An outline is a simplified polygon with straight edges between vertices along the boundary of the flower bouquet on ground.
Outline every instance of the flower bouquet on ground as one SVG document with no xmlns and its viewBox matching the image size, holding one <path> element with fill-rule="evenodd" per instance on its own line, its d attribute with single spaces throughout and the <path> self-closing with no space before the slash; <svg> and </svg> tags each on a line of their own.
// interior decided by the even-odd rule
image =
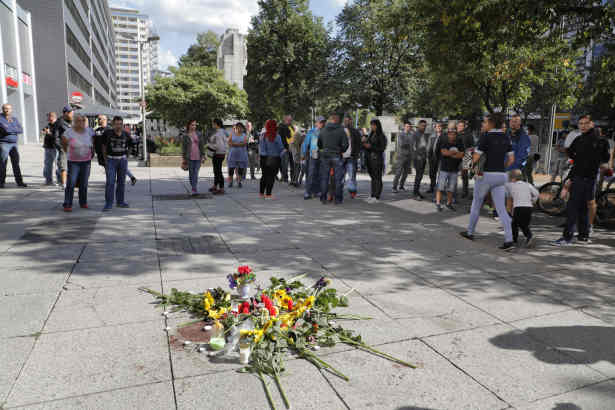
<svg viewBox="0 0 615 410">
<path fill-rule="evenodd" d="M 320 369 L 327 371 L 347 381 L 350 379 L 340 370 L 335 368 L 315 353 L 322 347 L 332 347 L 339 343 L 343 343 L 411 368 L 416 368 L 412 364 L 378 350 L 366 344 L 359 335 L 351 330 L 344 329 L 341 323 L 347 320 L 369 320 L 370 318 L 352 314 L 342 314 L 332 311 L 338 307 L 349 307 L 348 295 L 338 295 L 336 289 L 329 287 L 331 280 L 322 277 L 313 286 L 306 286 L 300 281 L 304 275 L 289 280 L 271 277 L 269 286 L 261 291 L 259 295 L 245 300 L 235 308 L 229 310 L 226 304 L 231 295 L 219 289 L 188 297 L 174 289 L 169 297 L 147 290 L 156 296 L 160 303 L 172 304 L 177 311 L 183 309 L 208 319 L 213 319 L 224 326 L 225 334 L 230 331 L 239 336 L 240 358 L 242 364 L 247 364 L 239 371 L 255 373 L 261 380 L 271 407 L 276 408 L 267 383 L 266 376 L 272 377 L 279 390 L 286 407 L 290 409 L 290 403 L 281 383 L 280 376 L 284 371 L 284 359 L 288 354 L 305 359 Z M 242 267 L 242 272 L 253 275 L 249 267 Z M 231 278 L 237 282 L 234 275 L 228 275 L 230 282 Z"/>
<path fill-rule="evenodd" d="M 256 276 L 248 265 L 239 266 L 236 273 L 230 274 L 226 276 L 229 281 L 229 287 L 232 289 L 237 289 L 241 297 L 245 299 L 249 297 L 250 288 L 250 284 L 256 280 Z"/>
</svg>

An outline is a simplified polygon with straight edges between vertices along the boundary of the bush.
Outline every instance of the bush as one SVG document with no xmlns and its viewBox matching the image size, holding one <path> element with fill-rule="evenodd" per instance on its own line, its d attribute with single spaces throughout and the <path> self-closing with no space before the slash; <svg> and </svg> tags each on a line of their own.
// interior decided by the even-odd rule
<svg viewBox="0 0 615 410">
<path fill-rule="evenodd" d="M 160 149 L 160 155 L 165 155 L 170 156 L 181 155 L 182 151 L 181 146 L 179 145 L 173 145 L 169 144 L 167 145 L 163 145 Z"/>
</svg>

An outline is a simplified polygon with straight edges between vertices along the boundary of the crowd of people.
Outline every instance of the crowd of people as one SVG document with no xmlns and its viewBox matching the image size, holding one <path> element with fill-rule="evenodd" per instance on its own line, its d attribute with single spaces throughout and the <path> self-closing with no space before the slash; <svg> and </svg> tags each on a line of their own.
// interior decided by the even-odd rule
<svg viewBox="0 0 615 410">
<path fill-rule="evenodd" d="M 357 172 L 365 166 L 371 180 L 369 203 L 377 203 L 382 196 L 387 138 L 378 119 L 370 120 L 370 131 L 354 128 L 352 117 L 333 113 L 328 118 L 318 117 L 313 128 L 305 132 L 293 125 L 292 116 L 286 115 L 281 123 L 269 119 L 260 133 L 254 131 L 251 123 L 236 123 L 228 133 L 220 119 L 214 119 L 209 137 L 198 131 L 196 119 L 189 120 L 179 137 L 182 150 L 181 168 L 188 172 L 192 195 L 198 195 L 199 170 L 208 157 L 213 161 L 214 180 L 209 192 L 219 196 L 225 194 L 224 160 L 228 169 L 228 186 L 242 188 L 249 167 L 251 179 L 256 179 L 255 171 L 261 170 L 259 193 L 261 198 L 272 200 L 276 180 L 299 188 L 305 177 L 304 200 L 319 198 L 322 204 L 343 204 L 346 186 L 350 198 L 357 198 Z M 531 125 L 525 130 L 519 115 L 513 115 L 507 125 L 503 114 L 496 113 L 485 116 L 478 138 L 471 133 L 465 120 L 433 124 L 433 133 L 427 133 L 427 122 L 421 119 L 416 126 L 407 121 L 398 137 L 392 194 L 404 191 L 408 175 L 414 171 L 413 196 L 417 201 L 425 199 L 421 186 L 426 169 L 430 179 L 428 193 L 433 194 L 436 210 L 456 211 L 459 176 L 462 181 L 461 199 L 469 197 L 469 180 L 474 179 L 473 195 L 467 230 L 460 233 L 462 237 L 473 241 L 482 206 L 492 206 L 493 217 L 498 217 L 504 231 L 505 240 L 500 249 L 509 250 L 519 246 L 519 229 L 524 233 L 527 247 L 536 242 L 530 228 L 533 206 L 539 195 L 534 185 L 533 173 L 540 156 L 538 136 Z M 135 185 L 136 179 L 128 169 L 128 157 L 131 140 L 121 117 L 114 117 L 110 127 L 104 114 L 98 117 L 98 128 L 88 127 L 88 119 L 65 106 L 59 119 L 55 113 L 49 113 L 43 146 L 45 150 L 43 174 L 47 185 L 53 184 L 53 165 L 56 164 L 56 179 L 65 191 L 63 210 L 71 213 L 75 187 L 79 188 L 79 206 L 88 209 L 87 191 L 91 162 L 95 155 L 106 174 L 105 201 L 103 211 L 110 211 L 114 204 L 121 208 L 130 207 L 125 199 L 126 177 Z M 614 150 L 593 123 L 589 114 L 579 118 L 578 131 L 557 140 L 554 177 L 569 165 L 569 177 L 564 188 L 568 192 L 567 219 L 562 237 L 553 245 L 564 246 L 572 244 L 576 232 L 578 242 L 588 242 L 595 213 L 595 194 L 601 168 L 612 160 Z M 19 168 L 18 137 L 23 131 L 9 104 L 4 104 L 0 118 L 0 187 L 4 187 L 7 162 L 10 157 L 17 186 L 26 187 Z"/>
</svg>

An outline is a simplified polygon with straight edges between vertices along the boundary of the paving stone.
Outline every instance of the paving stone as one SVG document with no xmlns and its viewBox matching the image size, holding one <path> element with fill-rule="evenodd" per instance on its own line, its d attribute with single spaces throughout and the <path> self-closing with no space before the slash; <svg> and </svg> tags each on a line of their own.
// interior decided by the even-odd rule
<svg viewBox="0 0 615 410">
<path fill-rule="evenodd" d="M 49 334 L 41 335 L 23 372 L 7 402 L 7 407 L 72 397 L 73 396 L 169 380 L 171 376 L 168 358 L 166 337 L 162 318 L 160 321 Z"/>
<path fill-rule="evenodd" d="M 147 240 L 139 240 L 119 241 L 116 243 L 96 243 L 88 244 L 79 258 L 80 263 L 87 262 L 108 263 L 110 256 L 115 260 L 131 260 L 137 262 L 144 260 L 155 258 L 156 252 L 156 241 L 151 239 Z"/>
<path fill-rule="evenodd" d="M 108 263 L 90 262 L 79 263 L 75 265 L 73 272 L 69 278 L 68 282 L 73 285 L 88 288 L 129 285 L 136 285 L 152 283 L 160 281 L 160 270 L 157 256 L 149 259 L 144 258 L 140 261 L 128 260 L 113 260 Z"/>
<path fill-rule="evenodd" d="M 62 286 L 67 278 L 74 264 L 70 263 L 68 264 L 46 264 L 39 267 L 32 266 L 25 268 L 19 267 L 6 269 L 2 273 L 2 279 L 0 283 L 0 295 L 3 296 L 24 294 L 45 293 L 51 293 L 56 294 Z"/>
<path fill-rule="evenodd" d="M 156 308 L 153 296 L 139 290 L 137 286 L 124 286 L 120 287 L 109 287 L 89 289 L 80 289 L 76 288 L 63 291 L 46 324 L 44 332 L 55 332 L 91 328 L 160 319 L 162 309 Z M 148 288 L 160 292 L 161 288 L 160 282 L 143 285 Z"/>
<path fill-rule="evenodd" d="M 583 363 L 595 369 L 608 376 L 615 377 L 615 347 L 613 341 L 615 341 L 615 327 L 579 311 L 569 311 L 535 318 L 513 322 L 514 326 L 522 330 L 521 334 L 541 341 L 555 348 L 570 359 L 570 363 Z M 508 340 L 518 337 L 519 333 L 515 331 L 498 339 L 508 344 Z"/>
<path fill-rule="evenodd" d="M 570 363 L 570 358 L 542 343 L 519 333 L 512 337 L 514 329 L 506 325 L 495 325 L 488 327 L 428 338 L 424 340 L 436 350 L 507 402 L 515 406 L 526 404 L 539 399 L 566 392 L 586 385 L 604 380 L 605 376 L 585 365 Z"/>
<path fill-rule="evenodd" d="M 360 350 L 355 350 L 326 356 L 325 360 L 351 379 L 347 382 L 329 373 L 323 373 L 350 408 L 355 409 L 369 408 L 376 409 L 409 409 L 418 408 L 441 409 L 500 409 L 508 407 L 507 405 L 422 343 L 416 340 L 384 345 L 377 347 L 386 353 L 419 366 L 419 369 L 412 369 Z"/>
<path fill-rule="evenodd" d="M 1 339 L 0 344 L 0 363 L 2 363 L 2 371 L 0 371 L 0 405 L 5 402 L 6 398 L 29 354 L 35 341 L 35 337 L 20 337 L 18 338 Z"/>
<path fill-rule="evenodd" d="M 610 407 L 615 400 L 615 381 L 612 380 L 596 384 L 593 384 L 583 388 L 537 401 L 531 404 L 525 405 L 517 408 L 524 410 L 541 410 L 545 409 L 562 410 L 604 410 Z"/>
<path fill-rule="evenodd" d="M 0 311 L 0 338 L 29 335 L 41 331 L 45 320 L 57 297 L 57 293 L 44 293 L 42 294 L 16 295 L 10 296 L 0 296 L 0 303 L 3 307 Z"/>
<path fill-rule="evenodd" d="M 261 380 L 255 375 L 230 372 L 187 378 L 176 380 L 177 403 L 180 410 L 208 408 L 213 410 L 232 409 L 261 409 L 270 408 Z M 285 392 L 290 401 L 291 407 L 297 409 L 342 409 L 346 408 L 329 385 L 326 380 L 313 365 L 302 360 L 287 361 L 286 371 L 280 378 Z M 266 381 L 273 398 L 276 408 L 285 408 L 280 393 L 273 379 L 266 377 Z M 233 392 L 229 393 L 229 386 L 236 386 L 231 388 Z"/>
<path fill-rule="evenodd" d="M 209 255 L 186 254 L 179 256 L 161 258 L 160 262 L 161 266 L 162 277 L 164 281 L 183 280 L 204 277 L 209 277 L 216 278 L 223 282 L 228 274 L 235 271 L 240 264 L 232 253 L 216 253 Z"/>
<path fill-rule="evenodd" d="M 132 387 L 85 395 L 41 403 L 40 404 L 25 406 L 29 410 L 76 410 L 80 409 L 97 410 L 122 410 L 130 408 L 135 409 L 167 410 L 175 407 L 171 382 L 161 382 L 142 386 Z"/>
</svg>

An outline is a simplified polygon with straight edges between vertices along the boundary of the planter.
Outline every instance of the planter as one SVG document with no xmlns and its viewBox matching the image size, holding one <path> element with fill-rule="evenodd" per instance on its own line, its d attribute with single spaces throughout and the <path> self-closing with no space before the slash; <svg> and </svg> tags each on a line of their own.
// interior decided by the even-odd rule
<svg viewBox="0 0 615 410">
<path fill-rule="evenodd" d="M 150 154 L 149 157 L 150 167 L 166 167 L 179 168 L 181 164 L 182 160 L 182 155 L 173 155 L 175 156 L 168 155 Z"/>
<path fill-rule="evenodd" d="M 249 284 L 245 284 L 247 285 L 239 286 L 238 288 L 239 296 L 243 299 L 248 299 L 250 296 L 250 292 L 251 288 Z"/>
</svg>

